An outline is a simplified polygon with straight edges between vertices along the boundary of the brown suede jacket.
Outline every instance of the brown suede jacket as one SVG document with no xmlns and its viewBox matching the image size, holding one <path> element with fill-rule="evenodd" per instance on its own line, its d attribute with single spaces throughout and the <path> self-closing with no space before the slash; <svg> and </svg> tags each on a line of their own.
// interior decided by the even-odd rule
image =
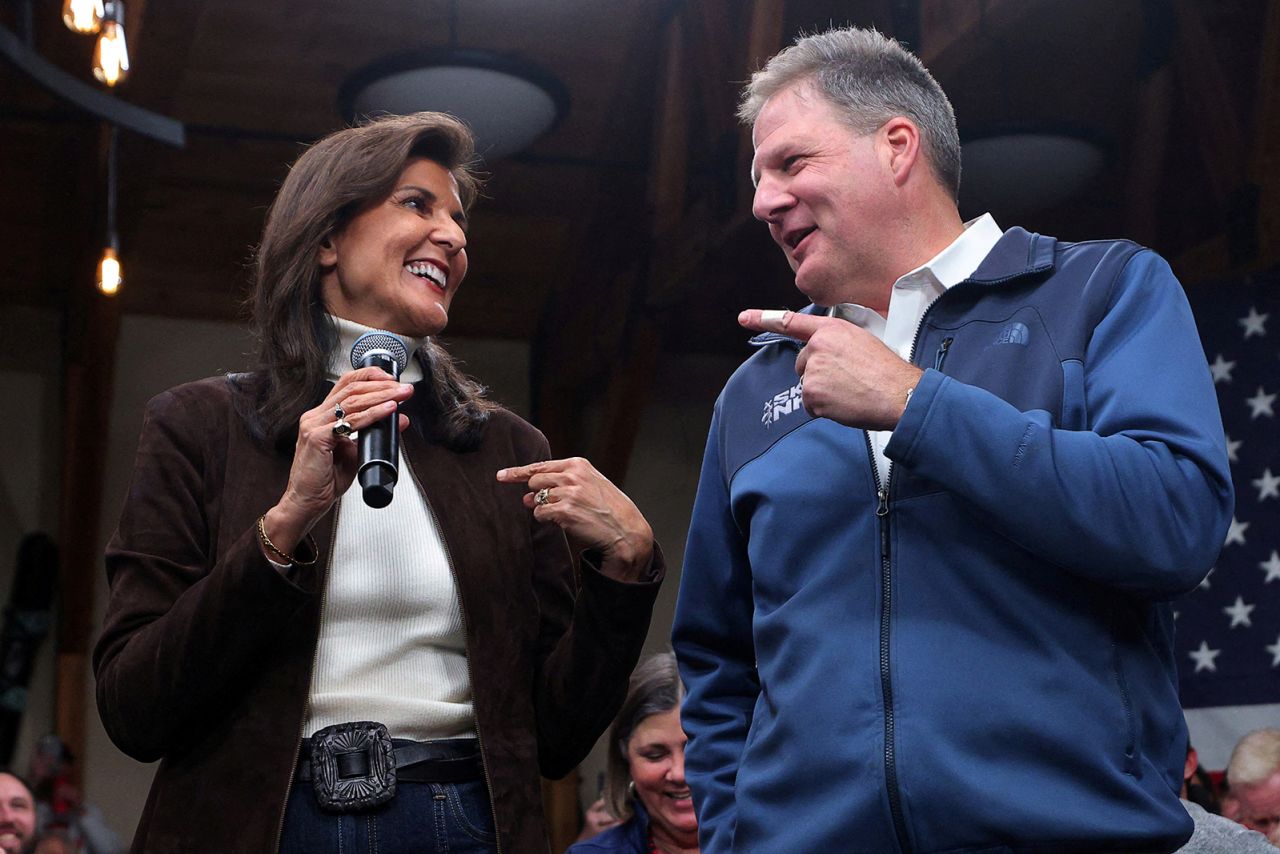
<svg viewBox="0 0 1280 854">
<path fill-rule="evenodd" d="M 153 399 L 147 407 L 132 484 L 106 557 L 110 596 L 103 632 L 94 651 L 98 706 L 108 734 L 125 753 L 142 761 L 161 760 L 132 846 L 135 852 L 275 852 L 296 760 L 317 642 L 321 600 L 335 522 L 333 511 L 314 528 L 320 560 L 294 584 L 267 562 L 257 542 L 256 520 L 284 494 L 293 448 L 268 448 L 251 437 L 235 408 L 233 380 L 213 378 L 173 388 Z M 521 503 L 524 487 L 496 482 L 497 469 L 549 458 L 547 442 L 538 430 L 505 410 L 493 414 L 476 451 L 457 453 L 430 441 L 413 425 L 420 419 L 414 396 L 403 408 L 412 423 L 402 436 L 405 457 L 438 520 L 454 571 L 463 611 L 477 725 L 501 851 L 514 854 L 549 850 L 538 776 L 563 777 L 585 756 L 617 710 L 644 639 L 664 565 L 655 547 L 652 582 L 629 584 L 612 580 L 585 564 L 578 579 L 561 529 L 537 522 Z"/>
</svg>

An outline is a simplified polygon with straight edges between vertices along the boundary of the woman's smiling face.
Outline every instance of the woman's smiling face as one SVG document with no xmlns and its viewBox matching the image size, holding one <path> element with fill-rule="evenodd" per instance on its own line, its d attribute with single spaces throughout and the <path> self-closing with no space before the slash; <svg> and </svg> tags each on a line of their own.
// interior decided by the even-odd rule
<svg viewBox="0 0 1280 854">
<path fill-rule="evenodd" d="M 684 750 L 687 739 L 681 727 L 678 707 L 673 709 L 644 718 L 634 729 L 627 743 L 627 756 L 631 777 L 635 785 L 636 793 L 648 812 L 654 836 L 669 839 L 686 848 L 697 843 L 697 823 L 690 792 L 684 773 Z"/>
<path fill-rule="evenodd" d="M 435 161 L 418 157 L 407 164 L 388 197 L 360 211 L 342 229 L 326 237 L 317 256 L 321 267 L 321 291 L 328 312 L 348 320 L 412 337 L 438 334 L 447 324 L 450 304 L 467 271 L 466 218 L 453 174 Z"/>
</svg>

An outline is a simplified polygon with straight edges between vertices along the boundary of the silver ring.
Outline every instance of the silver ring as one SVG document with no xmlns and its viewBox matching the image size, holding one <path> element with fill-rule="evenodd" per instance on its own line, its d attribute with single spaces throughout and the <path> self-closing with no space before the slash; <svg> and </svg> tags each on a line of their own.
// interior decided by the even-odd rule
<svg viewBox="0 0 1280 854">
<path fill-rule="evenodd" d="M 341 421 L 345 419 L 345 415 L 346 413 L 341 403 L 342 402 L 336 402 L 334 408 L 334 415 L 336 420 Z"/>
<path fill-rule="evenodd" d="M 537 492 L 535 496 L 535 504 L 540 506 L 548 503 L 549 499 L 550 487 L 544 487 Z"/>
<path fill-rule="evenodd" d="M 344 418 L 341 418 L 333 425 L 332 430 L 333 434 L 341 438 L 349 437 L 353 430 L 352 425 Z"/>
</svg>

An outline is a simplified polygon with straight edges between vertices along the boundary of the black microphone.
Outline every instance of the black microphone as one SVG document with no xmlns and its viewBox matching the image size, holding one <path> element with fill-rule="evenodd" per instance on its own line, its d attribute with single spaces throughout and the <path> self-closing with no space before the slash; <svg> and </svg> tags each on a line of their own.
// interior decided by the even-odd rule
<svg viewBox="0 0 1280 854">
<path fill-rule="evenodd" d="M 369 507 L 382 508 L 391 503 L 394 488 L 398 480 L 399 434 L 398 424 L 399 412 L 398 407 L 391 414 L 359 431 L 359 466 L 357 475 L 365 502 Z M 353 368 L 378 367 L 397 380 L 408 362 L 408 351 L 401 339 L 392 333 L 381 331 L 373 331 L 360 336 L 353 345 L 350 358 Z"/>
</svg>

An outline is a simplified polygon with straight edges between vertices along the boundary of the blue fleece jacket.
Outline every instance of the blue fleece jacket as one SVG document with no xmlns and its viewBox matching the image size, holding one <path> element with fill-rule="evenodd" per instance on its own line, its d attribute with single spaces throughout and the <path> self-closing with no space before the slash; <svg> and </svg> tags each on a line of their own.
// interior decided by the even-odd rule
<svg viewBox="0 0 1280 854">
<path fill-rule="evenodd" d="M 641 802 L 636 798 L 631 801 L 633 814 L 629 819 L 604 831 L 596 836 L 571 845 L 564 854 L 649 854 L 649 817 Z"/>
<path fill-rule="evenodd" d="M 894 466 L 887 485 L 878 483 L 865 433 L 804 412 L 794 369 L 798 343 L 778 335 L 758 336 L 759 351 L 734 374 L 717 401 L 687 545 L 673 639 L 686 687 L 687 774 L 698 809 L 704 852 L 1042 852 L 1084 850 L 1175 850 L 1193 827 L 1177 797 L 1187 738 L 1176 692 L 1169 599 L 1197 585 L 1216 558 L 1232 514 L 1233 498 L 1215 393 L 1183 292 L 1162 258 L 1131 243 L 1112 241 L 1071 244 L 1012 228 L 970 278 L 949 290 L 925 313 L 912 358 L 925 371 L 885 451 Z"/>
</svg>

